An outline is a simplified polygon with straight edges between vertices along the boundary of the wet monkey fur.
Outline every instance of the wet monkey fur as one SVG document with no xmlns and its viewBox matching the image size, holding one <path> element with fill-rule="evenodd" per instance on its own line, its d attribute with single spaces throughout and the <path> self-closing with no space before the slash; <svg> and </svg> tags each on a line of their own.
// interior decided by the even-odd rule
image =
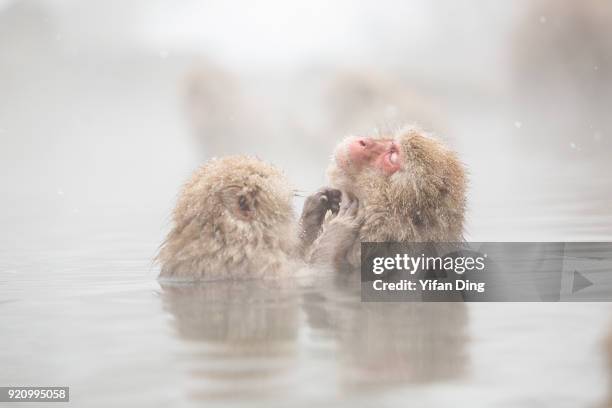
<svg viewBox="0 0 612 408">
<path fill-rule="evenodd" d="M 357 268 L 360 260 L 360 241 L 453 242 L 462 241 L 465 206 L 466 177 L 464 167 L 455 154 L 439 141 L 414 128 L 404 128 L 399 131 L 374 137 L 349 137 L 338 145 L 328 170 L 329 186 L 306 198 L 299 224 L 295 220 L 292 204 L 293 192 L 281 171 L 257 159 L 246 156 L 232 156 L 211 160 L 195 172 L 182 191 L 173 214 L 173 227 L 162 245 L 157 258 L 162 267 L 160 275 L 161 279 L 196 280 L 272 277 L 282 276 L 288 265 L 303 256 L 309 263 L 330 265 L 337 269 Z"/>
<path fill-rule="evenodd" d="M 463 240 L 463 228 L 466 203 L 465 197 L 467 180 L 464 166 L 455 154 L 442 143 L 414 127 L 405 127 L 393 133 L 378 135 L 374 137 L 350 137 L 342 141 L 337 147 L 328 170 L 329 188 L 321 190 L 318 195 L 326 195 L 325 199 L 310 199 L 305 202 L 304 213 L 312 220 L 322 220 L 320 225 L 310 225 L 309 236 L 313 236 L 311 245 L 304 251 L 308 260 L 314 264 L 330 264 L 337 269 L 358 268 L 360 260 L 360 243 L 393 241 L 414 242 L 459 242 Z M 339 190 L 343 193 L 339 207 L 336 198 L 340 195 Z M 331 209 L 332 216 L 324 216 Z"/>
<path fill-rule="evenodd" d="M 202 280 L 253 278 L 271 278 L 282 276 L 296 250 L 298 237 L 292 202 L 294 193 L 282 172 L 261 160 L 246 156 L 229 156 L 224 158 L 212 159 L 195 172 L 183 188 L 173 213 L 173 226 L 160 249 L 157 260 L 161 265 L 160 279 L 197 281 Z"/>
</svg>

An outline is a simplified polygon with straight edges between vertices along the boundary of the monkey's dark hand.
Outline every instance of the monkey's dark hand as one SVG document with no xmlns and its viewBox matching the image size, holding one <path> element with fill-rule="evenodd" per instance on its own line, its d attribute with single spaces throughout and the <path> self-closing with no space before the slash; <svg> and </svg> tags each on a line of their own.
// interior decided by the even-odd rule
<svg viewBox="0 0 612 408">
<path fill-rule="evenodd" d="M 340 190 L 325 187 L 308 197 L 305 202 L 300 220 L 301 231 L 300 232 L 300 238 L 302 250 L 305 251 L 315 240 L 319 233 L 327 211 L 331 211 L 334 215 L 339 212 L 342 194 Z"/>
</svg>

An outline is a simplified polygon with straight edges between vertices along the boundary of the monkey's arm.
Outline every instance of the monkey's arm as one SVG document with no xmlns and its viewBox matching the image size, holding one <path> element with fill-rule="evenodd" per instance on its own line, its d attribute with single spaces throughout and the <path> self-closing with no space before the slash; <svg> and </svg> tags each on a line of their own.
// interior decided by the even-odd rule
<svg viewBox="0 0 612 408">
<path fill-rule="evenodd" d="M 333 214 L 337 214 L 340 208 L 341 192 L 340 190 L 328 188 L 323 188 L 311 195 L 305 201 L 300 221 L 300 251 L 303 256 L 318 236 L 327 211 L 330 210 Z"/>
<path fill-rule="evenodd" d="M 350 271 L 353 267 L 348 258 L 358 238 L 361 224 L 360 218 L 358 215 L 359 203 L 356 197 L 349 197 L 347 201 L 343 203 L 338 213 L 329 223 L 325 225 L 321 234 L 315 241 L 307 258 L 310 263 L 317 266 L 331 267 L 337 271 Z"/>
</svg>

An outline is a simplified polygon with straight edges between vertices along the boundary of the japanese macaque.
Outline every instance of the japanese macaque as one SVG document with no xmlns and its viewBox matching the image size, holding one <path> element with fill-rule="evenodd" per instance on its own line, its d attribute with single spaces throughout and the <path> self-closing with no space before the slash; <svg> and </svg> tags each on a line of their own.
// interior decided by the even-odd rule
<svg viewBox="0 0 612 408">
<path fill-rule="evenodd" d="M 245 156 L 230 156 L 211 160 L 194 173 L 183 189 L 173 214 L 173 227 L 162 245 L 157 258 L 161 265 L 160 277 L 181 280 L 215 280 L 219 279 L 276 277 L 282 274 L 297 247 L 297 235 L 292 204 L 293 192 L 283 174 L 274 167 L 254 158 Z"/>
<path fill-rule="evenodd" d="M 342 199 L 336 215 L 327 218 L 313 243 L 306 252 L 309 262 L 331 264 L 337 269 L 350 269 L 358 267 L 360 262 L 360 242 L 380 242 L 393 241 L 416 242 L 459 242 L 463 240 L 463 229 L 465 206 L 466 177 L 464 167 L 455 154 L 443 144 L 415 128 L 404 128 L 392 134 L 384 134 L 373 137 L 350 137 L 341 142 L 336 149 L 328 174 L 331 188 L 342 191 Z M 335 199 L 339 193 L 331 194 L 330 189 L 319 192 L 327 198 L 316 200 L 316 195 L 305 202 L 304 214 L 326 213 L 337 205 Z"/>
</svg>

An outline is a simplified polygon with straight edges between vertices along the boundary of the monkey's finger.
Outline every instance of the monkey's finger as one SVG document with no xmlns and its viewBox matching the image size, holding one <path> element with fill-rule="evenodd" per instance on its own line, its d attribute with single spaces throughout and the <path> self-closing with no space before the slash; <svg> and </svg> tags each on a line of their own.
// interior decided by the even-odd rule
<svg viewBox="0 0 612 408">
<path fill-rule="evenodd" d="M 341 195 L 337 196 L 329 197 L 330 201 L 330 202 L 338 204 L 342 201 L 341 199 Z"/>
<path fill-rule="evenodd" d="M 339 201 L 341 199 L 342 193 L 339 189 L 335 189 L 331 188 L 329 189 L 328 190 L 328 194 L 331 198 Z"/>
<path fill-rule="evenodd" d="M 338 203 L 332 203 L 330 207 L 330 209 L 334 215 L 338 214 L 338 213 L 340 209 L 340 204 Z"/>
<path fill-rule="evenodd" d="M 341 203 L 339 202 L 331 202 L 329 206 L 329 209 L 335 214 L 337 214 L 339 211 L 341 207 Z"/>
<path fill-rule="evenodd" d="M 334 204 L 335 203 L 340 203 L 342 195 L 341 191 L 340 190 L 327 188 L 324 192 L 330 203 L 330 206 Z"/>
</svg>

